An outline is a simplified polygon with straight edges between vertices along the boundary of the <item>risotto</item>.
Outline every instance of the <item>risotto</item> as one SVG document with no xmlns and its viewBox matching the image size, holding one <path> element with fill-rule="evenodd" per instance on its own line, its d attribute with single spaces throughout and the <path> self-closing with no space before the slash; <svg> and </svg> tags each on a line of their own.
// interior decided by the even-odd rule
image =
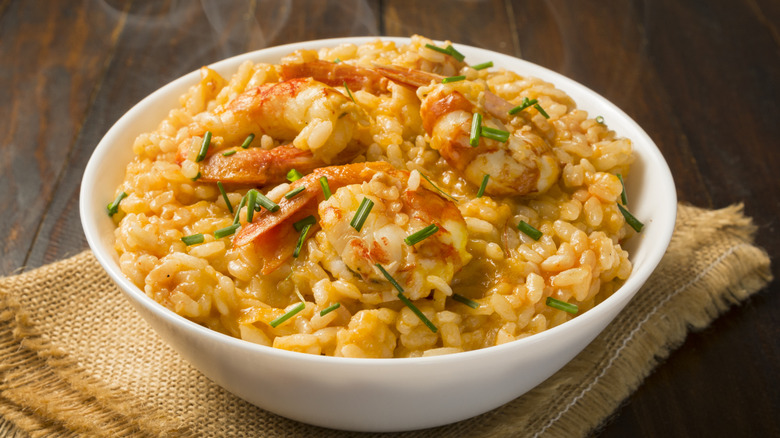
<svg viewBox="0 0 780 438">
<path fill-rule="evenodd" d="M 385 41 L 293 52 L 276 64 L 244 63 L 229 79 L 204 66 L 199 83 L 194 84 L 154 131 L 138 136 L 133 145 L 135 156 L 109 210 L 116 223 L 116 245 L 123 273 L 149 296 L 174 312 L 211 329 L 254 343 L 308 354 L 374 358 L 431 356 L 479 349 L 527 337 L 568 321 L 604 300 L 627 279 L 633 267 L 620 243 L 640 229 L 625 209 L 623 180 L 633 160 L 631 142 L 609 130 L 600 117 L 592 118 L 552 84 L 487 64 L 471 65 L 451 46 L 414 35 L 407 46 Z"/>
</svg>

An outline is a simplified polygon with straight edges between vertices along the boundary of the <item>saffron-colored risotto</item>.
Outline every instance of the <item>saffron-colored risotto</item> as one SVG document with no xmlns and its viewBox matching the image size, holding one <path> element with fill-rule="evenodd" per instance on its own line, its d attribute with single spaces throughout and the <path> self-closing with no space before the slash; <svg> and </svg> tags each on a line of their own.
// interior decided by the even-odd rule
<svg viewBox="0 0 780 438">
<path fill-rule="evenodd" d="M 309 354 L 374 358 L 430 356 L 478 349 L 513 341 L 559 325 L 603 301 L 629 277 L 632 266 L 620 243 L 634 233 L 620 209 L 623 177 L 633 160 L 631 141 L 616 136 L 599 117 L 592 118 L 552 84 L 493 66 L 470 66 L 451 45 L 413 36 L 408 46 L 385 41 L 293 52 L 276 65 L 246 62 L 228 79 L 204 66 L 200 78 L 154 131 L 138 136 L 133 145 L 135 155 L 116 194 L 126 193 L 113 217 L 121 270 L 146 294 L 176 313 L 212 329 L 255 343 Z"/>
</svg>

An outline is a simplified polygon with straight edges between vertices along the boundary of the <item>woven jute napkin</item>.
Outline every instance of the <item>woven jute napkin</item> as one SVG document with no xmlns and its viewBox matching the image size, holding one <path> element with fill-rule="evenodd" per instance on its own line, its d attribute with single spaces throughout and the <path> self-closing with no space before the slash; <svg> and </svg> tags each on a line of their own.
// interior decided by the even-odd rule
<svg viewBox="0 0 780 438">
<path fill-rule="evenodd" d="M 253 406 L 228 393 L 199 373 L 158 338 L 104 273 L 92 254 L 87 251 L 67 259 L 20 275 L 0 280 L 0 435 L 109 436 L 351 436 L 355 434 L 313 427 L 280 417 Z M 771 278 L 768 255 L 752 244 L 755 228 L 738 205 L 715 211 L 680 205 L 675 234 L 665 257 L 648 282 L 613 323 L 576 358 L 556 374 L 525 395 L 486 414 L 448 426 L 400 434 L 407 437 L 498 436 L 583 436 L 597 427 L 685 337 L 689 330 L 704 328 L 723 311 L 761 289 Z"/>
</svg>

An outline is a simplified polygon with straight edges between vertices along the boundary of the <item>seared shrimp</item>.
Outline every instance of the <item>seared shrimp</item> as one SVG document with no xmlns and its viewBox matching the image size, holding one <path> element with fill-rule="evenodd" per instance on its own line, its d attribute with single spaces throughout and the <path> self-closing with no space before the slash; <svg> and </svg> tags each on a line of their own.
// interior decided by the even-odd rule
<svg viewBox="0 0 780 438">
<path fill-rule="evenodd" d="M 511 124 L 505 125 L 501 118 L 484 114 L 483 126 L 509 131 L 510 135 L 506 143 L 481 137 L 477 146 L 473 147 L 468 143 L 474 112 L 484 113 L 485 105 L 475 105 L 464 93 L 478 94 L 473 90 L 469 90 L 470 83 L 464 83 L 436 84 L 417 90 L 422 99 L 421 112 L 424 128 L 431 138 L 431 144 L 452 167 L 459 171 L 466 180 L 477 186 L 481 184 L 485 174 L 491 175 L 485 192 L 492 195 L 523 195 L 536 192 L 544 192 L 556 182 L 560 173 L 560 166 L 551 147 L 532 125 L 526 123 L 518 128 Z M 496 102 L 497 96 L 485 93 L 485 99 L 492 111 L 506 107 L 505 103 Z M 498 113 L 506 120 L 507 115 Z"/>
<path fill-rule="evenodd" d="M 282 182 L 287 171 L 293 168 L 303 168 L 310 169 L 331 164 L 348 162 L 360 152 L 361 148 L 353 139 L 361 124 L 367 124 L 367 115 L 356 103 L 343 94 L 329 86 L 310 78 L 298 78 L 281 82 L 265 84 L 244 92 L 225 105 L 215 109 L 212 117 L 203 116 L 199 119 L 195 131 L 201 135 L 208 131 L 212 132 L 212 146 L 201 170 L 203 181 L 214 181 L 250 183 L 258 185 Z M 288 151 L 270 152 L 262 150 L 240 153 L 227 157 L 219 155 L 232 145 L 238 146 L 249 134 L 269 136 L 278 141 L 289 142 L 303 153 L 295 154 L 295 162 L 285 160 L 292 154 Z M 195 139 L 182 143 L 176 160 L 181 163 L 187 160 L 194 161 L 201 144 Z"/>
<path fill-rule="evenodd" d="M 376 173 L 368 182 L 357 181 L 336 191 L 333 196 L 319 205 L 320 225 L 334 251 L 350 270 L 368 283 L 383 283 L 387 280 L 375 264 L 381 264 L 404 289 L 407 296 L 412 299 L 423 298 L 443 283 L 448 285 L 454 275 L 471 257 L 465 250 L 467 239 L 466 224 L 458 208 L 451 202 L 420 186 L 413 189 L 408 186 L 409 172 L 397 170 L 393 172 Z M 373 207 L 359 231 L 351 226 L 351 222 L 364 197 L 373 201 Z M 403 241 L 406 237 L 430 225 L 438 226 L 438 232 L 411 247 Z"/>
<path fill-rule="evenodd" d="M 245 226 L 233 241 L 236 246 L 252 243 L 265 262 L 262 272 L 266 274 L 274 271 L 291 256 L 299 235 L 292 224 L 310 215 L 318 216 L 317 226 L 322 228 L 328 242 L 346 267 L 365 281 L 374 283 L 387 281 L 375 264 L 380 263 L 404 288 L 411 300 L 427 296 L 431 290 L 451 281 L 452 277 L 471 257 L 466 251 L 467 235 L 466 224 L 457 207 L 451 202 L 421 186 L 408 187 L 409 173 L 394 168 L 386 163 L 361 163 L 321 168 L 295 182 L 293 187 L 306 186 L 300 195 L 281 202 L 279 212 L 262 212 L 256 221 Z M 364 197 L 374 202 L 373 208 L 358 232 L 350 223 Z M 413 246 L 407 245 L 403 240 L 409 235 L 429 225 L 439 227 L 436 233 Z M 318 181 L 325 175 L 333 194 L 325 201 Z"/>
</svg>

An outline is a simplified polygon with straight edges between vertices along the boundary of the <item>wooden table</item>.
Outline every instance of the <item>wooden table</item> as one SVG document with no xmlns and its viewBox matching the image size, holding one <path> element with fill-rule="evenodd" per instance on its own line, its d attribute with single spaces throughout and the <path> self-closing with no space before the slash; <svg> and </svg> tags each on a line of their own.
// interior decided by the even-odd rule
<svg viewBox="0 0 780 438">
<path fill-rule="evenodd" d="M 312 39 L 358 35 L 407 36 L 414 33 L 491 49 L 520 57 L 567 75 L 610 99 L 642 125 L 664 153 L 676 180 L 679 200 L 711 209 L 742 202 L 759 227 L 758 241 L 774 258 L 780 255 L 778 220 L 780 211 L 780 3 L 774 0 L 606 2 L 569 0 L 533 1 L 336 0 L 332 1 L 169 1 L 127 2 L 118 0 L 48 1 L 0 0 L 0 132 L 2 136 L 0 163 L 0 231 L 2 238 L 1 276 L 60 260 L 87 248 L 78 215 L 78 193 L 82 173 L 90 154 L 107 129 L 138 100 L 176 77 L 222 58 L 262 47 Z M 780 436 L 780 287 L 776 282 L 741 307 L 733 309 L 702 332 L 691 335 L 595 435 L 606 437 L 646 436 Z"/>
</svg>

